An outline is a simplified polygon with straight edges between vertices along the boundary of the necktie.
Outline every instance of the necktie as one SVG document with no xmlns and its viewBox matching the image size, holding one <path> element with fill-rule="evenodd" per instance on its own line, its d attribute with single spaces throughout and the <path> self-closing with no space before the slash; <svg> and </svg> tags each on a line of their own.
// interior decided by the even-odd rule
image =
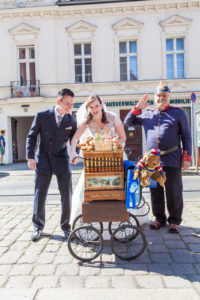
<svg viewBox="0 0 200 300">
<path fill-rule="evenodd" d="M 62 120 L 62 116 L 58 116 L 58 122 L 57 124 L 59 127 Z"/>
</svg>

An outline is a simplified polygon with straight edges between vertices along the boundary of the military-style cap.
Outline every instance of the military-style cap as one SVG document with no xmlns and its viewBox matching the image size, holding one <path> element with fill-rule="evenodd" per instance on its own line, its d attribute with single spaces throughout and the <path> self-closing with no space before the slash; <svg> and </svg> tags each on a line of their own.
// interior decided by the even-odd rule
<svg viewBox="0 0 200 300">
<path fill-rule="evenodd" d="M 156 87 L 156 93 L 154 94 L 158 94 L 166 92 L 170 92 L 170 90 L 168 86 L 163 84 L 160 82 L 159 86 Z"/>
</svg>

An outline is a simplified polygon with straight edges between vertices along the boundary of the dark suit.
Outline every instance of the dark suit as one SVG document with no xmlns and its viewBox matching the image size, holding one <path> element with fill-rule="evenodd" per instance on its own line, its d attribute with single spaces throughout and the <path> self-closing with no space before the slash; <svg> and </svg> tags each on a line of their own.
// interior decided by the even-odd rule
<svg viewBox="0 0 200 300">
<path fill-rule="evenodd" d="M 27 138 L 26 149 L 27 153 L 26 155 L 27 159 L 35 159 L 35 149 L 38 135 L 40 135 L 40 142 L 36 154 L 35 190 L 34 203 L 33 220 L 34 228 L 41 230 L 44 228 L 45 222 L 45 202 L 52 176 L 54 174 L 56 175 L 59 189 L 61 196 L 62 211 L 61 216 L 61 230 L 70 230 L 69 220 L 70 218 L 72 187 L 71 172 L 69 165 L 69 159 L 66 142 L 70 139 L 71 140 L 77 128 L 77 126 L 75 118 L 69 114 L 65 114 L 59 127 L 57 124 L 55 117 L 54 109 L 44 111 L 40 112 L 36 115 Z"/>
</svg>

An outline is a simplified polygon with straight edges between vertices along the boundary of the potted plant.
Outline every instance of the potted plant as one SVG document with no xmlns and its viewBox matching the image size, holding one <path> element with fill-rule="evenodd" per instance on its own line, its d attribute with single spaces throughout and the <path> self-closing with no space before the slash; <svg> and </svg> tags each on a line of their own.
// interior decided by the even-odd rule
<svg viewBox="0 0 200 300">
<path fill-rule="evenodd" d="M 30 93 L 31 97 L 34 97 L 35 95 L 35 87 L 31 87 L 30 89 Z"/>
<path fill-rule="evenodd" d="M 22 91 L 18 90 L 16 92 L 17 97 L 22 97 Z"/>
</svg>

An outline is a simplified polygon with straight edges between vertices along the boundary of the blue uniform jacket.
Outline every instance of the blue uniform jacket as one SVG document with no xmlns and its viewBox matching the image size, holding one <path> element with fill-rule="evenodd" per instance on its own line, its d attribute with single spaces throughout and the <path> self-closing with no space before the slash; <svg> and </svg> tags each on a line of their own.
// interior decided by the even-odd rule
<svg viewBox="0 0 200 300">
<path fill-rule="evenodd" d="M 180 168 L 181 166 L 182 152 L 181 148 L 187 151 L 187 155 L 190 156 L 191 154 L 191 136 L 190 129 L 186 114 L 184 113 L 183 109 L 169 106 L 169 108 L 164 111 L 154 110 L 148 110 L 143 113 L 139 115 L 134 115 L 131 110 L 126 117 L 124 122 L 125 126 L 142 125 L 144 129 L 146 137 L 147 150 L 154 148 L 158 148 L 161 150 L 167 150 L 176 146 L 179 146 L 179 149 L 169 154 L 160 156 L 162 166 L 175 167 Z M 159 135 L 159 145 L 157 142 Z M 160 125 L 158 125 L 160 116 Z"/>
<path fill-rule="evenodd" d="M 38 136 L 40 135 L 39 140 L 39 145 L 36 152 L 36 158 L 37 168 L 36 170 L 40 173 L 49 174 L 53 173 L 57 174 L 61 174 L 65 172 L 68 168 L 69 158 L 67 150 L 67 144 L 66 144 L 69 139 L 71 140 L 77 128 L 77 124 L 75 118 L 69 114 L 65 114 L 59 127 L 57 125 L 55 117 L 54 110 L 50 109 L 51 110 L 42 111 L 37 114 L 32 124 L 31 128 L 27 137 L 26 150 L 26 159 L 35 159 L 35 150 Z"/>
</svg>

